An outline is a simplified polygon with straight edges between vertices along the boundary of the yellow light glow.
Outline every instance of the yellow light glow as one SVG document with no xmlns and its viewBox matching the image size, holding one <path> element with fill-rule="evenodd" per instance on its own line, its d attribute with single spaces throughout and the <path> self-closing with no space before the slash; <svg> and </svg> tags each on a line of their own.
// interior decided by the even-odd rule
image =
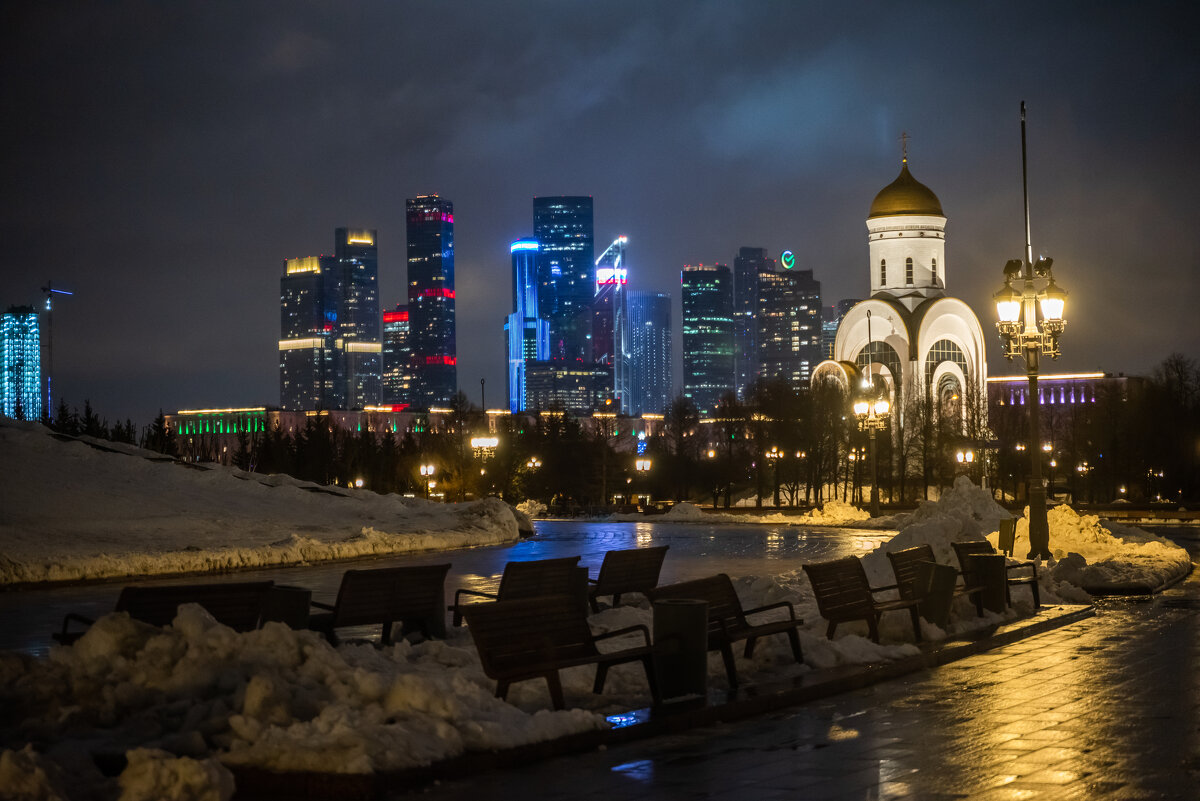
<svg viewBox="0 0 1200 801">
<path fill-rule="evenodd" d="M 470 440 L 472 448 L 493 448 L 498 447 L 499 441 L 497 437 L 475 437 Z"/>
<path fill-rule="evenodd" d="M 453 410 L 446 408 L 431 408 L 427 411 L 432 414 L 450 414 Z"/>
<path fill-rule="evenodd" d="M 374 342 L 353 341 L 346 343 L 346 352 L 356 352 L 381 353 L 382 349 L 380 342 Z"/>
<path fill-rule="evenodd" d="M 1039 377 L 1040 381 L 1055 380 L 1092 379 L 1098 379 L 1105 378 L 1106 374 L 1102 372 L 1097 372 L 1093 373 L 1044 374 Z M 1028 381 L 1028 376 L 1014 376 L 1010 377 L 989 377 L 986 383 L 1024 383 Z"/>
<path fill-rule="evenodd" d="M 320 257 L 304 257 L 286 260 L 286 274 L 290 275 L 301 273 L 321 273 Z"/>
<path fill-rule="evenodd" d="M 279 350 L 283 351 L 288 350 L 315 348 L 323 346 L 323 339 L 319 337 L 305 338 L 279 341 Z"/>
<path fill-rule="evenodd" d="M 370 231 L 359 230 L 361 231 L 349 231 L 347 234 L 347 244 L 354 245 L 374 245 L 374 238 Z"/>
<path fill-rule="evenodd" d="M 262 412 L 266 411 L 266 407 L 248 407 L 244 408 L 205 409 L 193 410 L 179 410 L 176 414 L 182 415 L 187 414 L 222 414 L 243 413 Z"/>
</svg>

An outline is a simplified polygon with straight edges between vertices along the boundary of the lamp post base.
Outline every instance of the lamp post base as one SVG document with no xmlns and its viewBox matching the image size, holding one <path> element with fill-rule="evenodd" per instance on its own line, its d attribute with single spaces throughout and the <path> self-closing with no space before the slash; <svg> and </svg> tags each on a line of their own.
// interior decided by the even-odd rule
<svg viewBox="0 0 1200 801">
<path fill-rule="evenodd" d="M 1041 486 L 1031 486 L 1028 491 L 1029 501 L 1029 526 L 1030 552 L 1026 558 L 1050 559 L 1052 555 L 1049 548 L 1049 535 L 1046 505 L 1046 489 Z"/>
</svg>

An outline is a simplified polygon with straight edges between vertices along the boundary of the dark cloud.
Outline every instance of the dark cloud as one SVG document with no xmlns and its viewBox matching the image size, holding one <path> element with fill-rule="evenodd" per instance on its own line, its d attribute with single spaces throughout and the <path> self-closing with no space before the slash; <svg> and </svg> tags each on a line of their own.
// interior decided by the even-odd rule
<svg viewBox="0 0 1200 801">
<path fill-rule="evenodd" d="M 823 283 L 827 299 L 862 295 L 867 287 L 865 216 L 870 200 L 899 170 L 899 134 L 909 131 L 912 172 L 938 194 L 948 215 L 948 289 L 972 304 L 988 327 L 1001 264 L 1023 249 L 1018 103 L 1028 100 L 1030 188 L 1035 249 L 1054 256 L 1070 301 L 1062 367 L 1144 372 L 1173 349 L 1200 356 L 1195 202 L 1198 65 L 1178 4 L 856 3 L 839 10 L 803 2 L 548 2 L 502 3 L 9 3 L 3 8 L 4 190 L 0 219 L 0 304 L 33 302 L 47 277 L 76 289 L 55 318 L 56 367 L 63 396 L 115 416 L 146 420 L 159 408 L 277 402 L 278 283 L 284 257 L 329 252 L 336 225 L 379 228 L 383 298 L 390 305 L 403 297 L 404 198 L 435 191 L 456 202 L 461 384 L 473 392 L 483 375 L 497 404 L 504 381 L 499 332 L 508 299 L 508 241 L 530 232 L 534 194 L 589 194 L 595 197 L 597 244 L 626 233 L 635 288 L 677 292 L 681 264 L 731 260 L 740 245 L 793 249 Z"/>
</svg>

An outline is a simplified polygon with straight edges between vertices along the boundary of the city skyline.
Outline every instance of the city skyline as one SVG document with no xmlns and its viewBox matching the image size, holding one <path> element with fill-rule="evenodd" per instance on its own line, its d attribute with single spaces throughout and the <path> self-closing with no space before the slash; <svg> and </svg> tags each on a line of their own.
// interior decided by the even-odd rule
<svg viewBox="0 0 1200 801">
<path fill-rule="evenodd" d="M 6 95 L 16 114 L 5 165 L 5 251 L 0 257 L 0 306 L 39 304 L 48 280 L 77 294 L 56 301 L 53 330 L 56 397 L 81 408 L 85 399 L 105 418 L 148 422 L 159 409 L 270 404 L 277 393 L 278 265 L 283 258 L 326 252 L 329 228 L 343 224 L 379 231 L 379 307 L 405 304 L 404 199 L 434 192 L 455 202 L 459 385 L 473 401 L 480 377 L 487 380 L 491 406 L 501 406 L 506 359 L 497 324 L 509 312 L 509 243 L 528 234 L 531 197 L 578 194 L 595 198 L 595 240 L 629 236 L 630 291 L 668 292 L 679 312 L 678 273 L 684 264 L 732 263 L 741 247 L 764 247 L 772 258 L 787 250 L 822 283 L 825 304 L 868 294 L 865 220 L 871 199 L 899 169 L 901 131 L 908 131 L 910 165 L 946 206 L 948 292 L 969 302 L 982 322 L 993 376 L 1019 371 L 1001 359 L 991 302 L 1005 262 L 1023 251 L 1018 103 L 1027 100 L 1033 253 L 1055 257 L 1056 278 L 1070 294 L 1060 369 L 1144 373 L 1173 351 L 1199 353 L 1197 251 L 1190 187 L 1198 170 L 1188 133 L 1196 124 L 1197 62 L 1169 4 L 1077 11 L 1022 3 L 998 11 L 917 4 L 900 15 L 884 3 L 822 14 L 771 4 L 518 4 L 516 10 L 476 9 L 471 15 L 401 3 L 303 7 L 281 16 L 262 6 L 93 7 L 15 4 L 6 21 Z M 206 58 L 201 43 L 222 40 L 226 57 Z M 1135 56 L 1113 64 L 1107 55 L 1119 49 Z M 512 49 L 515 23 L 523 24 L 520 49 Z"/>
</svg>

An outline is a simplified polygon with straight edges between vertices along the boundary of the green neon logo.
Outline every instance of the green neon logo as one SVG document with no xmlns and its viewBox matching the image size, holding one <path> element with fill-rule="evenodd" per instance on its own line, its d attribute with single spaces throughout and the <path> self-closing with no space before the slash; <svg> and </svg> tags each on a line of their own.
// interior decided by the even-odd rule
<svg viewBox="0 0 1200 801">
<path fill-rule="evenodd" d="M 783 267 L 788 270 L 793 269 L 795 262 L 795 257 L 792 251 L 788 250 L 782 253 L 781 258 L 781 262 Z"/>
</svg>

